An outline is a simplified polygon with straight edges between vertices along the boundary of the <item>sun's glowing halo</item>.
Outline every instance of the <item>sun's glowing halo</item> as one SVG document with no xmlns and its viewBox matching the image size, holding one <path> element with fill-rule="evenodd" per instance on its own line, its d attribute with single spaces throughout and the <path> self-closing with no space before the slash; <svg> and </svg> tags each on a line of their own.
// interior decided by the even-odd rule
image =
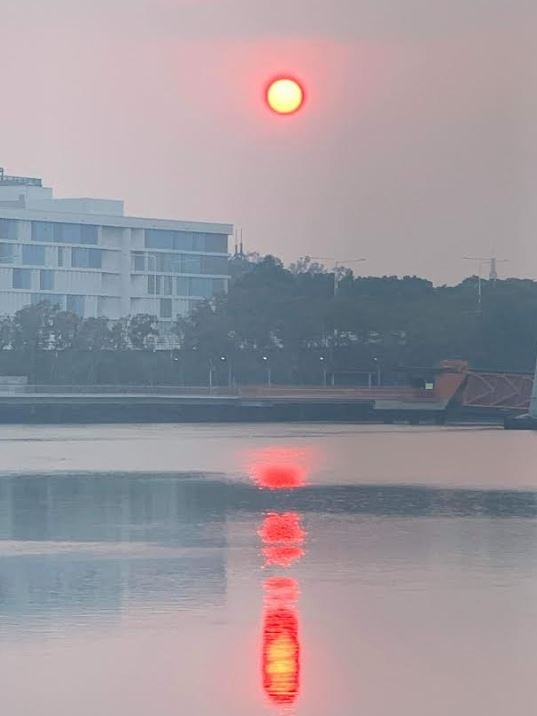
<svg viewBox="0 0 537 716">
<path fill-rule="evenodd" d="M 266 101 L 268 106 L 273 112 L 283 115 L 288 115 L 296 113 L 303 105 L 305 97 L 304 89 L 301 83 L 295 78 L 288 76 L 281 76 L 270 81 L 267 86 L 266 91 Z"/>
</svg>

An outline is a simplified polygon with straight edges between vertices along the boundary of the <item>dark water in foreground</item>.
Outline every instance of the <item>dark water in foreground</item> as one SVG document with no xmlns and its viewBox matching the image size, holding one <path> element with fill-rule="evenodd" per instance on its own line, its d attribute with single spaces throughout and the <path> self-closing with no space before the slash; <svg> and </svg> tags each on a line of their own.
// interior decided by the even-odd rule
<svg viewBox="0 0 537 716">
<path fill-rule="evenodd" d="M 498 431 L 398 430 L 268 427 L 264 434 L 243 428 L 175 428 L 155 434 L 140 425 L 119 432 L 118 428 L 12 430 L 3 437 L 6 472 L 0 479 L 0 677 L 2 714 L 17 716 L 199 715 L 398 716 L 529 716 L 537 712 L 537 540 L 537 492 L 526 463 L 535 457 L 535 439 Z M 409 455 L 415 450 L 417 480 L 411 480 Z M 122 465 L 109 458 L 115 445 L 122 450 Z M 464 454 L 473 472 L 460 474 Z M 175 472 L 162 464 L 174 455 Z M 515 474 L 497 468 L 511 463 Z M 372 479 L 360 474 L 366 464 Z M 488 471 L 493 489 L 486 488 Z"/>
</svg>

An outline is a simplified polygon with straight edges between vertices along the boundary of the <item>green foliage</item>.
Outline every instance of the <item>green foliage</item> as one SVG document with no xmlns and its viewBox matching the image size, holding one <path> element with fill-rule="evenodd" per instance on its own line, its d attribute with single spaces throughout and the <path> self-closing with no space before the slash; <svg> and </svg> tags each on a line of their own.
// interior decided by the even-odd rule
<svg viewBox="0 0 537 716">
<path fill-rule="evenodd" d="M 295 262 L 290 264 L 289 269 L 293 274 L 318 274 L 326 272 L 325 266 L 309 256 L 305 256 L 300 258 Z"/>
<path fill-rule="evenodd" d="M 143 350 L 154 350 L 159 336 L 158 325 L 158 321 L 156 316 L 147 314 L 138 314 L 130 318 L 128 323 L 127 332 L 130 343 L 134 349 Z"/>
<path fill-rule="evenodd" d="M 0 318 L 0 350 L 10 347 L 12 342 L 13 323 L 10 317 L 6 316 Z"/>
<path fill-rule="evenodd" d="M 95 318 L 91 317 L 84 320 L 79 327 L 76 339 L 76 349 L 84 351 L 99 351 L 111 349 L 112 341 L 110 333 L 109 320 L 103 317 Z"/>
<path fill-rule="evenodd" d="M 278 258 L 253 256 L 235 256 L 231 261 L 232 278 L 229 293 L 201 303 L 187 318 L 178 318 L 173 327 L 179 346 L 174 352 L 155 351 L 159 337 L 157 317 L 142 313 L 113 322 L 105 318 L 81 319 L 46 303 L 25 307 L 12 318 L 0 318 L 0 371 L 28 375 L 32 381 L 55 382 L 208 383 L 209 366 L 215 382 L 265 382 L 270 371 L 273 382 L 318 383 L 329 374 L 352 375 L 380 370 L 387 381 L 396 379 L 395 369 L 401 366 L 430 367 L 445 359 L 464 359 L 477 369 L 533 371 L 537 341 L 537 282 L 520 279 L 482 281 L 479 302 L 477 277 L 470 277 L 456 286 L 434 287 L 431 282 L 417 277 L 355 277 L 350 270 L 342 268 L 336 277 L 306 258 L 287 270 Z"/>
<path fill-rule="evenodd" d="M 185 349 L 196 347 L 201 357 L 223 353 L 234 355 L 242 351 L 240 361 L 244 363 L 245 350 L 252 352 L 250 363 L 254 364 L 261 353 L 279 354 L 295 372 L 304 361 L 306 351 L 328 352 L 332 370 L 353 368 L 367 370 L 381 362 L 384 370 L 404 365 L 432 366 L 444 359 L 457 358 L 467 360 L 476 368 L 531 371 L 534 365 L 537 340 L 537 283 L 529 280 L 511 279 L 493 282 L 482 281 L 482 298 L 479 306 L 476 277 L 470 277 L 457 286 L 435 288 L 430 281 L 415 276 L 355 277 L 349 269 L 341 268 L 334 292 L 334 276 L 305 256 L 287 270 L 278 259 L 269 256 L 252 261 L 240 256 L 241 271 L 235 274 L 228 295 L 210 304 L 204 304 L 187 319 L 178 322 L 176 330 Z"/>
<path fill-rule="evenodd" d="M 87 351 L 95 351 L 110 350 L 114 351 L 137 350 L 154 350 L 159 337 L 158 322 L 157 317 L 146 314 L 139 314 L 115 321 L 102 317 L 82 320 L 74 313 L 62 310 L 46 301 L 24 307 L 13 316 L 0 318 L 0 349 L 12 348 L 16 351 L 33 353 L 46 350 L 64 351 L 72 349 Z"/>
<path fill-rule="evenodd" d="M 52 322 L 50 333 L 50 338 L 53 344 L 55 350 L 66 350 L 74 347 L 81 322 L 81 319 L 75 314 L 71 312 L 54 310 L 51 318 Z"/>
<path fill-rule="evenodd" d="M 45 350 L 51 347 L 54 319 L 58 310 L 48 302 L 43 302 L 33 306 L 27 306 L 18 311 L 13 318 L 12 331 L 12 342 L 14 350 L 19 350 L 25 352 L 35 352 L 39 350 Z"/>
</svg>

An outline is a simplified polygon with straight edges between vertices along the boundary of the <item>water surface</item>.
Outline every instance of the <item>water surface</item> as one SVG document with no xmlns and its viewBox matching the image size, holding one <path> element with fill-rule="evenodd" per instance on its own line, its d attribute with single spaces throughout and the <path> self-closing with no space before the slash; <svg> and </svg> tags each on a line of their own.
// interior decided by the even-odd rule
<svg viewBox="0 0 537 716">
<path fill-rule="evenodd" d="M 537 712 L 535 689 L 537 622 L 537 435 L 490 429 L 277 425 L 265 426 L 7 426 L 0 437 L 0 673 L 3 713 L 15 716 L 191 714 L 197 715 L 378 716 L 529 715 Z"/>
</svg>

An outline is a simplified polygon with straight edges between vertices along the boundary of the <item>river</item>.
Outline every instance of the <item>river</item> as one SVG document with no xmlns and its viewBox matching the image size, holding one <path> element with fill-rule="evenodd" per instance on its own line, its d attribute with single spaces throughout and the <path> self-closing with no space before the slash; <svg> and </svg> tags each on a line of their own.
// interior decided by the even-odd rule
<svg viewBox="0 0 537 716">
<path fill-rule="evenodd" d="M 528 716 L 537 712 L 537 446 L 537 434 L 488 428 L 309 425 L 198 425 L 1 426 L 0 439 L 0 679 L 2 712 L 9 716 L 177 716 L 357 716 Z"/>
</svg>

